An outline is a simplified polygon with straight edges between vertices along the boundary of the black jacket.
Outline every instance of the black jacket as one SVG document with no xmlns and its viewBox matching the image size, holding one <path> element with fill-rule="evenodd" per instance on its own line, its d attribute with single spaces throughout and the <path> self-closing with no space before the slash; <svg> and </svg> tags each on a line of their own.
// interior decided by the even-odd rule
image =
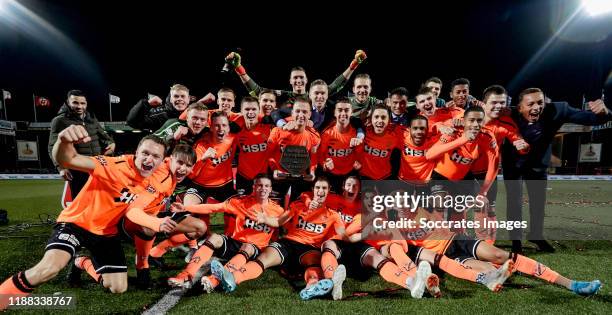
<svg viewBox="0 0 612 315">
<path fill-rule="evenodd" d="M 530 147 L 529 153 L 525 155 L 520 155 L 514 148 L 511 143 L 506 142 L 502 148 L 502 163 L 505 174 L 507 170 L 526 168 L 544 172 L 549 165 L 551 156 L 551 144 L 554 137 L 563 124 L 568 123 L 572 123 L 590 126 L 602 124 L 612 119 L 612 112 L 605 115 L 597 115 L 590 111 L 585 111 L 572 107 L 566 102 L 553 102 L 546 105 L 537 123 L 531 124 L 524 119 L 517 109 L 513 109 L 512 117 L 525 141 L 529 143 Z"/>
<path fill-rule="evenodd" d="M 168 119 L 177 118 L 180 116 L 181 112 L 176 110 L 169 101 L 169 97 L 167 97 L 165 103 L 153 108 L 149 103 L 147 99 L 142 99 L 136 103 L 136 104 L 129 112 L 126 120 L 128 125 L 133 128 L 140 129 L 147 129 L 153 131 L 160 129 L 165 124 Z"/>
<path fill-rule="evenodd" d="M 59 165 L 54 161 L 52 154 L 52 148 L 57 139 L 59 132 L 71 125 L 83 125 L 91 138 L 91 141 L 85 143 L 75 144 L 76 151 L 80 154 L 90 156 L 100 155 L 107 146 L 114 142 L 112 138 L 106 133 L 95 116 L 88 111 L 87 110 L 83 119 L 70 108 L 67 104 L 63 104 L 59 111 L 57 116 L 51 121 L 51 129 L 48 147 L 48 152 L 56 167 Z"/>
</svg>

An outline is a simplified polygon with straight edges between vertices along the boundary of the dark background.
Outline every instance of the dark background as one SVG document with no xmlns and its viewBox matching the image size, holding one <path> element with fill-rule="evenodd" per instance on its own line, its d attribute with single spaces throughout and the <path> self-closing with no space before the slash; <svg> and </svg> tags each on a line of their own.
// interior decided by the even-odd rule
<svg viewBox="0 0 612 315">
<path fill-rule="evenodd" d="M 599 96 L 612 62 L 612 42 L 609 37 L 598 43 L 574 43 L 559 39 L 526 71 L 520 71 L 551 37 L 556 19 L 577 1 L 457 1 L 460 3 L 435 2 L 422 6 L 389 2 L 337 2 L 332 9 L 330 2 L 294 2 L 290 5 L 229 2 L 194 5 L 195 1 L 144 2 L 138 5 L 123 1 L 24 1 L 20 4 L 51 25 L 47 27 L 31 15 L 11 24 L 0 18 L 0 87 L 11 92 L 14 98 L 7 103 L 9 120 L 33 120 L 32 93 L 50 98 L 53 108 L 39 114 L 39 121 L 49 121 L 57 111 L 67 90 L 74 88 L 82 89 L 89 95 L 90 109 L 102 120 L 108 120 L 108 92 L 121 97 L 121 104 L 113 105 L 114 120 L 123 120 L 130 107 L 148 92 L 164 96 L 172 83 L 182 83 L 191 88 L 193 94 L 200 97 L 224 84 L 245 93 L 236 74 L 224 78 L 219 73 L 225 54 L 239 46 L 242 50 L 243 62 L 249 74 L 262 86 L 274 88 L 289 88 L 288 79 L 289 69 L 296 64 L 305 67 L 310 80 L 321 78 L 330 81 L 347 67 L 357 49 L 364 49 L 370 58 L 358 71 L 370 73 L 373 78 L 374 94 L 383 98 L 392 87 L 404 86 L 414 93 L 421 82 L 432 76 L 441 77 L 446 85 L 442 95 L 447 98 L 449 84 L 454 78 L 467 77 L 472 81 L 472 94 L 480 98 L 482 89 L 492 84 L 503 84 L 515 97 L 522 88 L 540 86 L 553 100 L 566 100 L 573 104 L 580 104 L 583 94 L 592 99 Z"/>
<path fill-rule="evenodd" d="M 127 1 L 45 1 L 23 0 L 9 10 L 0 8 L 0 88 L 12 92 L 12 99 L 7 102 L 8 119 L 14 121 L 33 121 L 33 93 L 50 98 L 52 108 L 38 110 L 38 121 L 49 121 L 55 116 L 69 89 L 82 89 L 88 94 L 89 108 L 102 122 L 109 119 L 108 93 L 120 96 L 121 104 L 113 104 L 114 121 L 124 120 L 130 108 L 148 92 L 164 97 L 173 83 L 181 83 L 189 86 L 192 95 L 200 97 L 224 85 L 234 88 L 242 97 L 246 92 L 235 73 L 224 76 L 219 73 L 226 53 L 240 47 L 247 72 L 262 86 L 277 89 L 290 89 L 288 78 L 290 68 L 299 64 L 306 69 L 310 81 L 321 78 L 329 82 L 346 69 L 357 49 L 365 49 L 369 58 L 356 72 L 368 72 L 373 77 L 373 95 L 383 98 L 393 87 L 406 86 L 413 95 L 423 81 L 432 76 L 439 76 L 444 82 L 442 97 L 448 99 L 450 81 L 460 77 L 470 78 L 473 95 L 480 99 L 483 89 L 492 84 L 505 85 L 514 99 L 524 87 L 541 87 L 552 100 L 564 100 L 577 107 L 581 105 L 583 94 L 588 101 L 601 97 L 603 88 L 609 96 L 610 84 L 605 84 L 612 66 L 612 16 L 589 18 L 582 14 L 565 31 L 558 31 L 577 6 L 579 0 L 493 1 L 430 1 L 425 4 L 388 2 L 333 1 L 295 1 L 288 4 L 228 1 L 213 3 L 190 1 L 169 1 L 132 3 Z M 577 173 L 576 155 L 578 143 L 607 142 L 609 130 L 590 133 L 568 135 L 561 154 L 569 173 Z M 25 162 L 33 168 L 51 165 L 45 149 L 48 132 L 40 131 L 39 135 L 42 164 Z M 606 144 L 601 162 L 592 167 L 609 166 L 612 155 Z M 17 167 L 9 147 L 9 154 L 1 160 L 4 169 Z M 33 140 L 35 135 L 31 131 L 18 137 Z M 603 36 L 597 35 L 603 26 L 607 31 Z"/>
</svg>

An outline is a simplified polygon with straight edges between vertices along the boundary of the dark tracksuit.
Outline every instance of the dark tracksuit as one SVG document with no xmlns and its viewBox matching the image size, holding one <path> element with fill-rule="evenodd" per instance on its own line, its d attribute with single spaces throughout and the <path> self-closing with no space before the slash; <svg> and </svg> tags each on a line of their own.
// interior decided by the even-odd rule
<svg viewBox="0 0 612 315">
<path fill-rule="evenodd" d="M 527 189 L 530 208 L 530 232 L 528 236 L 528 240 L 544 240 L 543 231 L 545 206 L 546 202 L 547 172 L 551 156 L 551 142 L 558 131 L 564 123 L 572 123 L 584 125 L 599 125 L 612 119 L 612 112 L 605 115 L 597 115 L 589 111 L 584 111 L 571 107 L 565 102 L 547 103 L 537 123 L 529 124 L 516 109 L 512 112 L 512 116 L 522 136 L 530 144 L 530 153 L 520 156 L 511 143 L 506 142 L 502 148 L 502 161 L 504 181 L 507 193 L 507 221 L 522 221 L 522 182 L 524 179 Z M 509 232 L 512 240 L 521 240 L 523 232 L 519 229 L 515 229 Z"/>
</svg>

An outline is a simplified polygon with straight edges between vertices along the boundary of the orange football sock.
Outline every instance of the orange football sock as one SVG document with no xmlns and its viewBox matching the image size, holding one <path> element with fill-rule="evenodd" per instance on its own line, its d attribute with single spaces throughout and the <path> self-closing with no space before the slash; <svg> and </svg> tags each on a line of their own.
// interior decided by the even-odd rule
<svg viewBox="0 0 612 315">
<path fill-rule="evenodd" d="M 264 267 L 262 263 L 257 260 L 249 262 L 245 264 L 241 270 L 233 272 L 236 284 L 239 284 L 245 281 L 251 280 L 256 278 L 260 276 L 264 271 Z"/>
<path fill-rule="evenodd" d="M 334 272 L 338 266 L 338 262 L 337 259 L 334 254 L 330 251 L 324 251 L 321 257 L 321 266 L 323 270 L 324 276 L 327 279 L 331 279 L 334 273 Z"/>
<path fill-rule="evenodd" d="M 0 311 L 7 309 L 10 301 L 8 298 L 18 296 L 25 296 L 30 295 L 34 288 L 28 281 L 25 277 L 25 272 L 20 272 L 5 280 L 0 286 Z"/>
<path fill-rule="evenodd" d="M 149 240 L 145 240 L 137 236 L 134 236 L 135 249 L 136 253 L 136 269 L 140 270 L 143 269 L 149 268 L 148 259 L 149 254 L 153 246 L 155 238 Z"/>
<path fill-rule="evenodd" d="M 96 282 L 100 282 L 101 278 L 101 275 L 97 273 L 90 258 L 88 257 L 82 256 L 76 258 L 75 263 L 78 268 L 83 270 L 87 272 Z"/>
<path fill-rule="evenodd" d="M 161 242 L 150 251 L 150 256 L 157 258 L 162 256 L 170 249 L 178 246 L 182 244 L 186 243 L 190 240 L 185 234 L 179 234 L 173 235 L 167 239 Z"/>
<path fill-rule="evenodd" d="M 409 277 L 413 277 L 416 273 L 416 264 L 409 258 L 401 245 L 397 243 L 392 243 L 389 248 L 389 253 L 395 262 L 395 264 L 405 272 L 406 272 Z"/>
<path fill-rule="evenodd" d="M 199 269 L 212 257 L 214 251 L 214 247 L 210 242 L 206 241 L 203 246 L 196 250 L 190 261 L 185 268 L 184 271 L 188 272 L 193 278 Z"/>
<path fill-rule="evenodd" d="M 379 265 L 377 269 L 381 277 L 388 282 L 396 284 L 404 288 L 408 288 L 406 284 L 406 280 L 408 277 L 407 273 L 405 272 L 395 264 L 389 260 L 383 260 Z"/>
<path fill-rule="evenodd" d="M 528 274 L 549 282 L 554 284 L 559 277 L 559 275 L 557 272 L 542 264 L 532 259 L 522 255 L 513 253 L 512 258 L 514 261 L 514 269 L 526 274 Z"/>
</svg>

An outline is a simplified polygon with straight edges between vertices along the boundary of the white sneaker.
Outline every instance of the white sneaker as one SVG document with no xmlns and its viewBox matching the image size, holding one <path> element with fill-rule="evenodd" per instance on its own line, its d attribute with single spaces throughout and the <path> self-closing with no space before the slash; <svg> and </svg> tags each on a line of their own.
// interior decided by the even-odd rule
<svg viewBox="0 0 612 315">
<path fill-rule="evenodd" d="M 213 292 L 214 290 L 214 288 L 208 277 L 205 276 L 201 278 L 201 282 L 202 288 L 204 292 L 209 294 Z"/>
<path fill-rule="evenodd" d="M 418 266 L 415 279 L 412 288 L 410 289 L 412 298 L 419 299 L 423 296 L 426 287 L 426 283 L 429 276 L 432 272 L 429 263 L 425 261 L 421 261 Z"/>
<path fill-rule="evenodd" d="M 502 265 L 499 269 L 492 271 L 493 273 L 485 284 L 491 291 L 496 292 L 500 291 L 503 287 L 503 283 L 512 275 L 514 267 L 514 262 L 509 259 Z"/>
<path fill-rule="evenodd" d="M 333 300 L 341 300 L 343 296 L 343 289 L 342 287 L 344 282 L 346 278 L 346 269 L 344 265 L 341 264 L 337 266 L 337 267 L 333 274 L 332 279 L 333 284 L 332 295 Z"/>
</svg>

